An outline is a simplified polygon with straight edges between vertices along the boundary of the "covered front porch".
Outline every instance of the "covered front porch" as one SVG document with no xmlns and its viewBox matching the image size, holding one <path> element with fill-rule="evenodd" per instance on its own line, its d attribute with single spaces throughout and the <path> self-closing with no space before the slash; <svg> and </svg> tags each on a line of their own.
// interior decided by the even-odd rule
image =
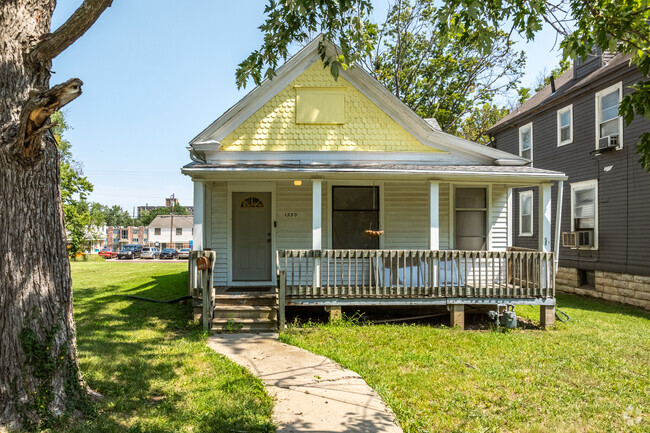
<svg viewBox="0 0 650 433">
<path fill-rule="evenodd" d="M 564 175 L 526 167 L 431 167 L 415 165 L 396 171 L 356 167 L 347 172 L 340 169 L 263 164 L 241 167 L 225 164 L 212 167 L 185 169 L 193 178 L 195 186 L 194 248 L 215 251 L 211 282 L 220 296 L 245 293 L 257 288 L 277 294 L 278 323 L 283 326 L 285 306 L 324 306 L 335 314 L 344 306 L 402 306 L 447 305 L 451 312 L 452 324 L 462 326 L 464 305 L 529 304 L 541 306 L 543 326 L 552 324 L 555 304 L 554 277 L 559 228 L 551 228 L 551 188 L 563 185 Z M 540 230 L 538 250 L 518 250 L 512 247 L 512 188 L 539 186 L 538 214 L 532 217 Z M 561 196 L 557 197 L 556 211 L 561 211 Z"/>
</svg>

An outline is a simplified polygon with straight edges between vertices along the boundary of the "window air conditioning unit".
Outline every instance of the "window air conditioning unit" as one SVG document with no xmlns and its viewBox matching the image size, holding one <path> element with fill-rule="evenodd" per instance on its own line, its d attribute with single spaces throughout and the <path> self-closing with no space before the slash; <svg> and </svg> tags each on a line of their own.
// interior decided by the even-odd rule
<svg viewBox="0 0 650 433">
<path fill-rule="evenodd" d="M 576 232 L 577 243 L 577 247 L 594 247 L 594 234 L 593 230 L 581 230 Z"/>
<path fill-rule="evenodd" d="M 573 248 L 577 247 L 577 245 L 576 232 L 563 232 L 562 235 L 562 243 L 563 247 L 569 247 Z"/>
<path fill-rule="evenodd" d="M 619 143 L 619 135 L 611 135 L 609 136 L 601 137 L 599 140 L 599 150 L 614 149 L 618 150 L 622 148 L 622 143 Z"/>
</svg>

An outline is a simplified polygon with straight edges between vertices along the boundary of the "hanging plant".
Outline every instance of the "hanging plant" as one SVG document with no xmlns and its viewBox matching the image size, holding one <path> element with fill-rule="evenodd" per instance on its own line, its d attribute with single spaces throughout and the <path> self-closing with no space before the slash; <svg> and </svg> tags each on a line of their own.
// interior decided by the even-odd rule
<svg viewBox="0 0 650 433">
<path fill-rule="evenodd" d="M 365 230 L 365 234 L 370 238 L 377 238 L 382 235 L 384 234 L 384 230 L 377 230 L 367 229 L 369 230 Z"/>
</svg>

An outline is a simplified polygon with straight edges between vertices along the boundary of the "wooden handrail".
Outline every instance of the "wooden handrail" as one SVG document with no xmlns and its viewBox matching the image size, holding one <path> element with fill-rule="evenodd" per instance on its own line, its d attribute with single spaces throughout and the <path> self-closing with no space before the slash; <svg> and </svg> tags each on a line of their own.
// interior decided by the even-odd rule
<svg viewBox="0 0 650 433">
<path fill-rule="evenodd" d="M 191 251 L 188 259 L 189 277 L 189 286 L 190 294 L 196 298 L 201 299 L 202 305 L 202 322 L 204 329 L 211 330 L 214 308 L 214 292 L 213 275 L 216 258 L 216 251 Z M 208 269 L 198 270 L 197 261 L 200 257 L 205 257 L 209 260 L 209 265 Z"/>
</svg>

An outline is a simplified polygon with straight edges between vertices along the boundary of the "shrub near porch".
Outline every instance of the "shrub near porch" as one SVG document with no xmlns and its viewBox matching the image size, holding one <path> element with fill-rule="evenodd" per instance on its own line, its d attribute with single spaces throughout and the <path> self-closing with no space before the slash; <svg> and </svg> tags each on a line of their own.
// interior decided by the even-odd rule
<svg viewBox="0 0 650 433">
<path fill-rule="evenodd" d="M 361 326 L 343 322 L 335 325 L 319 325 L 300 330 L 291 328 L 280 336 L 283 341 L 329 357 L 358 373 L 378 392 L 395 413 L 405 432 L 596 432 L 605 431 L 650 432 L 650 371 L 647 366 L 650 355 L 650 314 L 640 310 L 593 300 L 559 295 L 557 304 L 573 318 L 568 324 L 559 324 L 553 331 L 476 332 L 434 327 L 389 325 Z M 539 309 L 517 307 L 518 315 L 539 320 Z"/>
<path fill-rule="evenodd" d="M 206 335 L 200 327 L 191 323 L 191 305 L 151 303 L 127 299 L 120 295 L 132 295 L 165 300 L 177 298 L 187 294 L 187 263 L 155 263 L 71 262 L 80 368 L 89 386 L 104 395 L 105 399 L 97 405 L 98 417 L 84 422 L 55 428 L 49 431 L 66 432 L 219 432 L 236 431 L 259 432 L 276 431 L 271 418 L 272 400 L 266 393 L 261 382 L 244 369 L 206 348 Z"/>
</svg>

